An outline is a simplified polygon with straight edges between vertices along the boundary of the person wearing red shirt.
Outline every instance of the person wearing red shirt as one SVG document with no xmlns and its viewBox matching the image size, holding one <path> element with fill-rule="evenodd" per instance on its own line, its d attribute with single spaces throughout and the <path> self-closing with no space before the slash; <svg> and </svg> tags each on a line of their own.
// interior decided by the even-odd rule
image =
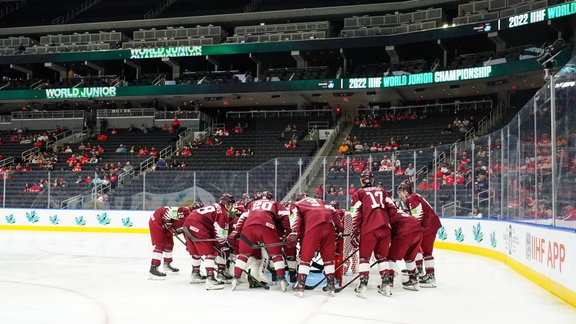
<svg viewBox="0 0 576 324">
<path fill-rule="evenodd" d="M 72 169 L 73 172 L 78 172 L 82 171 L 82 165 L 81 167 L 80 163 L 76 163 L 76 164 Z"/>
<path fill-rule="evenodd" d="M 352 196 L 356 193 L 357 189 L 355 188 L 354 184 L 350 184 L 350 188 L 348 190 L 350 196 Z"/>
<path fill-rule="evenodd" d="M 453 185 L 455 180 L 454 173 L 451 173 L 451 174 L 445 177 L 444 180 L 446 185 Z"/>
<path fill-rule="evenodd" d="M 226 150 L 226 156 L 233 156 L 235 155 L 235 151 L 233 147 L 230 147 L 230 148 Z"/>
<path fill-rule="evenodd" d="M 427 179 L 422 179 L 422 181 L 419 186 L 419 190 L 421 191 L 425 191 L 429 189 L 429 185 L 428 184 Z"/>
<path fill-rule="evenodd" d="M 185 147 L 186 148 L 183 148 L 181 152 L 181 156 L 186 157 L 190 156 L 191 154 L 191 150 L 189 148 Z"/>
<path fill-rule="evenodd" d="M 78 161 L 78 160 L 75 155 L 72 155 L 71 157 L 67 159 L 67 162 L 66 162 L 69 167 L 71 167 L 77 163 Z"/>
</svg>

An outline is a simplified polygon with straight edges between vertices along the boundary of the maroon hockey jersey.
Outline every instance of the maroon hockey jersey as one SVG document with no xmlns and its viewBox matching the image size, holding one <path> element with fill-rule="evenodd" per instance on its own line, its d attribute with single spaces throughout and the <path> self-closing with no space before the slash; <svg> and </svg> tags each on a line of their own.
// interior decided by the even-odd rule
<svg viewBox="0 0 576 324">
<path fill-rule="evenodd" d="M 390 227 L 390 217 L 396 217 L 397 210 L 393 200 L 388 195 L 384 189 L 379 187 L 366 187 L 358 190 L 352 197 L 352 205 L 351 210 L 353 222 L 353 234 L 363 234 L 368 233 L 383 226 Z"/>
<path fill-rule="evenodd" d="M 265 199 L 260 199 L 255 201 L 250 202 L 247 207 L 247 212 L 243 214 L 237 222 L 235 230 L 239 233 L 241 232 L 243 228 L 252 225 L 263 225 L 275 230 L 277 229 L 276 223 L 281 223 L 283 228 L 287 229 L 290 228 L 289 221 L 289 211 L 278 202 Z"/>
<path fill-rule="evenodd" d="M 436 233 L 438 229 L 442 226 L 439 218 L 430 205 L 422 196 L 416 193 L 413 193 L 408 196 L 406 200 L 406 204 L 411 214 L 419 220 L 421 225 L 423 234 L 429 234 Z"/>
<path fill-rule="evenodd" d="M 301 235 L 306 233 L 315 227 L 323 223 L 331 223 L 335 228 L 335 230 L 341 230 L 343 227 L 333 207 L 318 199 L 307 197 L 293 204 L 290 209 L 292 216 L 291 214 L 292 231 Z"/>
<path fill-rule="evenodd" d="M 230 222 L 230 214 L 220 203 L 215 203 L 192 211 L 186 219 L 185 223 L 192 235 L 199 238 L 218 238 L 225 240 L 227 236 L 228 227 Z"/>
</svg>

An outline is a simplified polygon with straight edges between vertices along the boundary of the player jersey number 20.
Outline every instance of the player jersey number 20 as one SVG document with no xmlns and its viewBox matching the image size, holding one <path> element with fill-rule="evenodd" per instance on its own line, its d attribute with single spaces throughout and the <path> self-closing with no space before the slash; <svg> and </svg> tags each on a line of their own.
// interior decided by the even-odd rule
<svg viewBox="0 0 576 324">
<path fill-rule="evenodd" d="M 255 201 L 252 206 L 252 210 L 260 210 L 271 211 L 273 206 L 273 203 L 269 201 L 263 201 L 259 200 L 261 201 Z"/>
</svg>

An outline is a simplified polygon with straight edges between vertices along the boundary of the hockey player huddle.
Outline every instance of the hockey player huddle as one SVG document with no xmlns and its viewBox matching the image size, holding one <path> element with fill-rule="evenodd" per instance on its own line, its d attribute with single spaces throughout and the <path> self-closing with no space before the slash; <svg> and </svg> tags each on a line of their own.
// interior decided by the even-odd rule
<svg viewBox="0 0 576 324">
<path fill-rule="evenodd" d="M 295 201 L 285 206 L 274 200 L 270 192 L 257 193 L 252 200 L 246 193 L 237 203 L 230 194 L 223 194 L 217 203 L 204 206 L 197 203 L 190 207 L 160 207 L 152 214 L 149 224 L 154 251 L 149 275 L 151 279 L 165 279 L 166 273 L 174 274 L 180 271 L 172 265 L 173 236 L 184 234 L 186 247 L 192 259 L 191 284 L 204 283 L 206 290 L 224 289 L 225 284 L 231 284 L 232 291 L 238 289 L 246 277 L 250 288 L 259 287 L 269 289 L 268 281 L 264 273 L 269 266 L 273 282 L 278 282 L 281 291 L 286 292 L 291 286 L 295 295 L 302 297 L 305 290 L 312 290 L 319 285 L 307 286 L 306 280 L 311 269 L 315 253 L 319 252 L 322 259 L 326 285 L 323 290 L 332 296 L 359 278 L 359 284 L 354 290 L 358 297 L 366 298 L 370 268 L 377 265 L 381 280 L 377 291 L 386 296 L 391 296 L 397 260 L 405 260 L 403 288 L 417 291 L 421 287 L 436 287 L 434 269 L 433 246 L 437 230 L 441 227 L 439 218 L 425 199 L 412 191 L 412 183 L 405 181 L 398 188 L 398 194 L 409 210 L 402 210 L 382 187 L 373 187 L 373 174 L 369 171 L 363 171 L 360 178 L 362 186 L 353 196 L 350 210 L 353 224 L 351 233 L 344 233 L 343 221 L 344 211 L 339 210 L 336 202 L 329 204 L 301 193 Z M 355 253 L 359 253 L 359 275 L 347 284 L 337 288 L 334 275 Z M 336 257 L 337 244 L 342 241 L 344 236 L 350 236 L 353 249 L 352 254 Z M 163 273 L 159 268 L 162 257 L 164 262 Z M 201 264 L 205 269 L 204 275 L 200 273 Z M 371 264 L 372 255 L 376 261 Z M 286 267 L 289 274 L 287 280 Z"/>
</svg>

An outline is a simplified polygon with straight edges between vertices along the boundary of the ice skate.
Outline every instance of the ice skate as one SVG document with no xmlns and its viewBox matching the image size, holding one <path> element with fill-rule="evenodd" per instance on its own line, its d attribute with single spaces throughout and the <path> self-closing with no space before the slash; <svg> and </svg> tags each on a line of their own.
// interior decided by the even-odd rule
<svg viewBox="0 0 576 324">
<path fill-rule="evenodd" d="M 303 293 L 305 289 L 305 284 L 307 276 L 308 275 L 298 274 L 298 279 L 296 284 L 293 289 L 294 294 L 298 297 L 302 298 L 303 297 Z"/>
<path fill-rule="evenodd" d="M 215 279 L 220 282 L 224 284 L 230 284 L 233 277 L 225 273 L 224 270 L 216 273 Z"/>
<path fill-rule="evenodd" d="M 426 288 L 435 288 L 436 286 L 435 275 L 432 273 L 430 273 L 420 278 L 419 282 L 421 287 Z"/>
<path fill-rule="evenodd" d="M 203 283 L 206 281 L 206 277 L 201 276 L 199 270 L 193 270 L 191 274 L 191 278 L 190 283 L 193 284 Z"/>
<path fill-rule="evenodd" d="M 166 278 L 166 274 L 162 272 L 158 269 L 158 266 L 152 265 L 151 266 L 149 272 L 149 280 L 165 280 Z"/>
<path fill-rule="evenodd" d="M 367 288 L 368 281 L 369 277 L 367 276 L 361 276 L 360 278 L 360 282 L 357 288 L 354 289 L 355 293 L 356 293 L 357 297 L 362 298 L 366 298 Z"/>
<path fill-rule="evenodd" d="M 411 274 L 413 275 L 410 275 L 407 281 L 403 282 L 402 283 L 403 288 L 408 290 L 417 291 L 419 290 L 419 284 L 417 279 L 416 274 Z"/>
<path fill-rule="evenodd" d="M 231 282 L 232 291 L 235 291 L 236 289 L 240 284 L 240 279 L 236 277 L 234 277 Z"/>
<path fill-rule="evenodd" d="M 215 279 L 214 275 L 209 275 L 211 276 L 208 276 L 205 282 L 205 286 L 206 290 L 220 290 L 224 288 L 224 284 Z"/>
<path fill-rule="evenodd" d="M 327 280 L 327 283 L 325 287 L 323 287 L 323 291 L 328 292 L 328 295 L 332 297 L 336 296 L 335 295 L 335 290 L 334 275 L 332 274 L 326 276 Z"/>
<path fill-rule="evenodd" d="M 180 269 L 173 267 L 171 263 L 164 263 L 163 267 L 166 274 L 178 274 Z"/>
<path fill-rule="evenodd" d="M 286 292 L 288 290 L 289 284 L 286 279 L 282 278 L 281 280 L 280 278 L 280 287 L 282 292 Z"/>
<path fill-rule="evenodd" d="M 393 279 L 393 275 L 385 274 L 382 278 L 382 283 L 378 287 L 378 292 L 383 295 L 389 297 L 392 295 L 392 291 L 391 291 Z"/>
</svg>

